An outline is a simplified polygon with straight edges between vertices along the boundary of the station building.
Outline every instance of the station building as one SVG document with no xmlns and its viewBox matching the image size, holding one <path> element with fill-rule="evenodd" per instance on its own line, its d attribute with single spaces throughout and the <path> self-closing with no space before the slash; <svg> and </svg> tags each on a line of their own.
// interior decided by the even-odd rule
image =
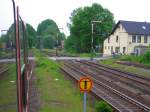
<svg viewBox="0 0 150 112">
<path fill-rule="evenodd" d="M 130 21 L 126 21 L 120 20 L 115 26 L 112 31 L 108 38 L 107 38 L 104 40 L 103 53 L 105 55 L 119 54 L 133 54 L 140 55 L 144 53 L 144 52 L 148 50 L 148 46 L 150 45 L 150 23 L 146 22 L 140 22 Z"/>
</svg>

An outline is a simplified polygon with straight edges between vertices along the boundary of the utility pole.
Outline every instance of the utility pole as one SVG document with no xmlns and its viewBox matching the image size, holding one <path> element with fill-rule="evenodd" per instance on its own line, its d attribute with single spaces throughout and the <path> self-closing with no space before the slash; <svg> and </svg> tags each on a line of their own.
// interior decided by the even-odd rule
<svg viewBox="0 0 150 112">
<path fill-rule="evenodd" d="M 58 56 L 57 48 L 58 46 L 58 34 L 57 32 L 56 41 L 56 56 Z"/>
<path fill-rule="evenodd" d="M 43 45 L 42 39 L 40 35 L 38 36 L 37 37 L 37 46 L 40 50 L 41 51 L 42 51 Z"/>
<path fill-rule="evenodd" d="M 91 34 L 92 32 L 91 37 L 91 62 L 93 60 L 94 48 L 93 44 L 94 42 L 94 24 L 103 22 L 101 21 L 91 21 L 91 32 L 92 30 Z"/>
<path fill-rule="evenodd" d="M 58 40 L 59 42 L 58 37 L 59 33 L 57 33 L 56 40 L 56 57 L 58 54 Z M 59 28 L 57 29 L 62 29 L 63 31 L 63 28 Z"/>
</svg>

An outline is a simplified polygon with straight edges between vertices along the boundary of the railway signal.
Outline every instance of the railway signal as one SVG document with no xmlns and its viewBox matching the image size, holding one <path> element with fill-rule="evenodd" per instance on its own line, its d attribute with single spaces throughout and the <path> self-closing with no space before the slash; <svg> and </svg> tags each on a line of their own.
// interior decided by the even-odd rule
<svg viewBox="0 0 150 112">
<path fill-rule="evenodd" d="M 84 106 L 83 104 L 84 108 L 83 106 L 83 112 L 86 112 L 86 100 L 87 92 L 89 92 L 92 88 L 93 84 L 92 80 L 88 77 L 81 77 L 79 81 L 79 85 L 80 91 L 84 93 L 84 102 L 83 100 Z"/>
</svg>

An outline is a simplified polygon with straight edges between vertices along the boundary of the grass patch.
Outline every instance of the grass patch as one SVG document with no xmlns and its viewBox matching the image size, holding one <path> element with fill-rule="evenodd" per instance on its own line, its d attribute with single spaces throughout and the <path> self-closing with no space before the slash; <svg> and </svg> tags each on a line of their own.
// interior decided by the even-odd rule
<svg viewBox="0 0 150 112">
<path fill-rule="evenodd" d="M 15 83 L 16 81 L 16 77 L 15 64 L 10 64 L 9 67 L 9 71 L 4 74 L 4 75 L 0 80 L 0 111 L 3 112 L 16 112 L 17 110 L 17 96 L 16 83 Z M 14 83 L 10 82 L 11 81 L 15 81 Z"/>
<path fill-rule="evenodd" d="M 79 57 L 91 57 L 91 54 L 89 53 L 83 53 L 79 54 Z M 94 54 L 93 56 L 95 56 Z"/>
<path fill-rule="evenodd" d="M 67 52 L 63 50 L 57 50 L 57 53 L 60 55 L 64 55 L 74 57 L 91 57 L 91 53 L 79 53 L 71 52 Z M 56 50 L 54 49 L 43 49 L 43 51 L 53 53 L 55 54 L 56 52 Z M 96 57 L 96 55 L 97 54 L 93 53 L 93 57 Z"/>
<path fill-rule="evenodd" d="M 150 67 L 150 51 L 149 51 L 144 54 L 140 56 L 124 55 L 123 55 L 117 58 L 120 60 L 125 61 L 129 61 L 134 63 L 141 64 L 145 66 Z"/>
<path fill-rule="evenodd" d="M 115 62 L 119 60 L 118 58 L 113 58 L 111 59 L 103 60 L 99 63 L 109 66 L 110 66 L 114 68 L 129 72 L 134 73 L 141 75 L 150 77 L 150 71 L 140 68 L 139 68 L 132 66 L 123 65 L 115 63 Z"/>
<path fill-rule="evenodd" d="M 71 81 L 65 79 L 64 75 L 60 72 L 59 67 L 61 65 L 59 65 L 54 61 L 42 57 L 38 57 L 37 62 L 36 60 L 37 65 L 35 71 L 35 73 L 37 77 L 37 83 L 39 91 L 41 95 L 40 95 L 42 102 L 42 106 L 40 112 L 82 112 L 83 110 L 83 105 L 82 98 L 83 100 L 82 94 L 80 94 L 79 90 L 77 90 L 71 82 Z M 88 105 L 90 104 L 87 104 L 87 112 L 94 112 L 93 108 Z M 37 51 L 36 54 L 39 54 Z"/>
</svg>

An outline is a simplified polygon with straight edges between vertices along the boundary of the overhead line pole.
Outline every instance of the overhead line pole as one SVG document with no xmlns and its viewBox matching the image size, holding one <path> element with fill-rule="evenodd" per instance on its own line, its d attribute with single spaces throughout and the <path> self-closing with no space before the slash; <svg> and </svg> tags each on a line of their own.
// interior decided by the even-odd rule
<svg viewBox="0 0 150 112">
<path fill-rule="evenodd" d="M 22 91 L 22 86 L 21 71 L 21 49 L 20 42 L 19 29 L 20 31 L 19 26 L 19 8 L 17 5 L 17 14 L 16 29 L 16 35 L 17 33 L 16 38 L 16 44 L 17 56 L 17 60 L 18 74 L 17 72 L 18 76 L 17 77 L 18 81 L 17 79 L 18 91 L 18 100 L 19 106 L 18 104 L 19 108 L 19 112 L 23 112 L 23 106 Z"/>
<path fill-rule="evenodd" d="M 22 100 L 21 85 L 21 68 L 20 57 L 20 53 L 19 38 L 19 24 L 18 26 L 19 22 L 19 10 L 18 6 L 16 11 L 16 7 L 15 2 L 16 1 L 12 0 L 13 6 L 14 21 L 14 31 L 16 42 L 15 40 L 16 47 L 15 45 L 16 49 L 16 66 L 17 80 L 16 78 L 17 86 L 17 105 L 18 109 L 17 107 L 18 112 L 23 112 L 23 107 L 22 102 L 23 104 Z M 16 13 L 17 10 L 17 15 Z"/>
<path fill-rule="evenodd" d="M 57 49 L 58 45 L 58 34 L 57 32 L 56 41 L 56 57 L 58 54 L 58 49 L 57 51 L 58 47 Z M 63 31 L 63 28 L 59 28 L 57 29 L 62 29 Z"/>
<path fill-rule="evenodd" d="M 94 23 L 101 23 L 103 21 L 91 21 L 91 34 L 92 32 L 91 37 L 91 62 L 93 59 L 94 48 L 93 43 L 94 45 L 94 34 L 93 36 L 94 32 Z"/>
</svg>

